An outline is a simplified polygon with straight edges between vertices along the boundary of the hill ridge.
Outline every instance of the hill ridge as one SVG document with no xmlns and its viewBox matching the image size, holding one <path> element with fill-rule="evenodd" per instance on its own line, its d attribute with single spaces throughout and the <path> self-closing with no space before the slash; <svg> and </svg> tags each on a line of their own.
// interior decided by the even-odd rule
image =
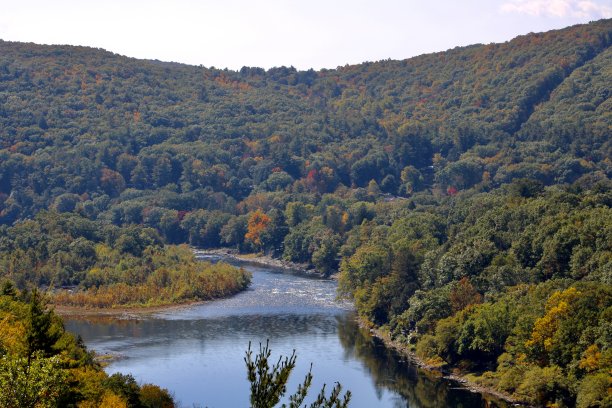
<svg viewBox="0 0 612 408">
<path fill-rule="evenodd" d="M 0 154 L 9 166 L 0 166 L 0 194 L 17 200 L 18 213 L 0 208 L 0 222 L 12 222 L 17 218 L 7 215 L 32 216 L 43 203 L 50 204 L 61 194 L 106 194 L 115 199 L 124 188 L 157 189 L 172 183 L 181 193 L 205 187 L 240 202 L 261 184 L 262 191 L 294 188 L 293 184 L 309 184 L 308 176 L 314 169 L 320 178 L 315 191 L 330 193 L 340 186 L 365 188 L 372 179 L 379 185 L 387 178 L 386 192 L 403 196 L 432 186 L 402 180 L 402 171 L 411 166 L 422 171 L 435 163 L 435 189 L 469 189 L 489 177 L 494 188 L 526 174 L 547 184 L 572 182 L 586 173 L 609 170 L 604 160 L 611 148 L 606 140 L 606 115 L 569 104 L 572 111 L 597 127 L 579 133 L 581 139 L 601 140 L 593 151 L 572 153 L 573 160 L 591 158 L 568 173 L 558 156 L 545 157 L 529 152 L 535 139 L 553 146 L 560 141 L 557 130 L 537 128 L 542 119 L 532 116 L 538 106 L 551 106 L 550 97 L 569 78 L 608 49 L 612 39 L 612 19 L 549 32 L 521 36 L 505 43 L 469 46 L 398 61 L 382 61 L 318 71 L 300 71 L 285 67 L 263 69 L 245 67 L 238 72 L 128 58 L 93 48 L 0 42 Z M 516 143 L 523 143 L 526 156 L 518 166 L 506 150 Z M 194 163 L 204 163 L 204 167 L 218 168 L 216 176 L 199 177 L 191 168 Z M 116 187 L 101 187 L 104 168 L 118 174 Z M 262 186 L 279 168 L 287 177 L 279 186 Z M 88 167 L 88 183 L 65 184 L 84 169 Z M 169 176 L 161 176 L 161 155 L 170 161 Z M 43 182 L 32 179 L 50 164 L 53 169 Z M 242 192 L 234 186 L 242 179 L 247 187 Z M 189 144 L 198 141 L 200 151 L 189 150 Z M 15 189 L 26 192 L 27 199 L 14 194 Z M 325 181 L 319 173 L 323 169 L 331 175 Z M 605 84 L 605 72 L 595 78 Z M 283 142 L 283 148 L 274 146 L 275 139 Z M 534 159 L 540 168 L 526 164 Z M 415 173 L 416 179 L 430 176 Z M 496 156 L 492 148 L 504 154 Z"/>
</svg>

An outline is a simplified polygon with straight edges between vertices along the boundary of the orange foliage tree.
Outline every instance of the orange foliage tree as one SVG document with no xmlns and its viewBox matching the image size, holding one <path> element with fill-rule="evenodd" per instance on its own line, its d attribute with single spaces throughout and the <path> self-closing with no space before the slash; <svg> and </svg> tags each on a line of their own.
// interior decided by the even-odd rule
<svg viewBox="0 0 612 408">
<path fill-rule="evenodd" d="M 271 222 L 271 218 L 264 213 L 261 209 L 259 209 L 252 213 L 248 221 L 247 232 L 245 235 L 245 239 L 251 242 L 255 246 L 259 248 L 263 244 L 261 239 L 264 232 Z"/>
<path fill-rule="evenodd" d="M 457 312 L 464 309 L 468 306 L 474 304 L 482 303 L 482 297 L 478 291 L 476 290 L 467 277 L 464 277 L 452 287 L 450 295 L 450 301 L 453 312 Z"/>
</svg>

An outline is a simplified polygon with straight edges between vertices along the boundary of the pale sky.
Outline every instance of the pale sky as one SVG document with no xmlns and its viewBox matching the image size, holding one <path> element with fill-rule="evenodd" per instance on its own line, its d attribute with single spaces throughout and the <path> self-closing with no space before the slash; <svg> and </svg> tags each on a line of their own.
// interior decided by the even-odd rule
<svg viewBox="0 0 612 408">
<path fill-rule="evenodd" d="M 47 44 L 67 44 L 97 47 L 131 57 L 179 62 L 210 67 L 237 69 L 243 66 L 257 66 L 267 68 L 284 65 L 304 69 L 334 68 L 343 65 L 390 58 L 399 59 L 476 43 L 504 42 L 522 34 L 545 31 L 600 19 L 612 17 L 612 0 L 309 0 L 172 0 L 0 0 L 0 39 Z"/>
</svg>

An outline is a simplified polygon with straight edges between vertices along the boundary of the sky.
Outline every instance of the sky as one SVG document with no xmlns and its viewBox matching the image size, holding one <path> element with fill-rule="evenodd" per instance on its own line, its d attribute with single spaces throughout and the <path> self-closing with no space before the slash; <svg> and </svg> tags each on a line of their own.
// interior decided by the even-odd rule
<svg viewBox="0 0 612 408">
<path fill-rule="evenodd" d="M 209 67 L 239 69 L 243 66 L 256 66 L 266 68 L 285 65 L 303 69 L 321 69 L 384 59 L 399 59 L 476 43 L 504 42 L 522 34 L 545 31 L 600 19 L 612 17 L 612 0 L 266 0 L 171 0 L 0 0 L 0 39 L 45 44 L 67 44 L 97 47 L 130 57 L 178 62 Z"/>
</svg>

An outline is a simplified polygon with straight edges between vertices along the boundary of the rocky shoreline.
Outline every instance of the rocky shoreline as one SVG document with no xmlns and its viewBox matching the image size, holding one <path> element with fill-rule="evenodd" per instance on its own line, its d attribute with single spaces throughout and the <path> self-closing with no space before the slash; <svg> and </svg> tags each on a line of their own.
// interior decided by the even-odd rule
<svg viewBox="0 0 612 408">
<path fill-rule="evenodd" d="M 462 375 L 454 373 L 447 369 L 443 369 L 427 364 L 412 352 L 404 345 L 391 339 L 389 335 L 377 328 L 373 328 L 366 322 L 358 318 L 358 323 L 363 327 L 368 329 L 371 334 L 384 342 L 386 346 L 394 349 L 421 368 L 430 372 L 438 374 L 442 377 L 449 380 L 455 381 L 468 391 L 485 395 L 499 401 L 503 401 L 511 405 L 518 406 L 528 406 L 508 395 L 488 387 L 477 384 Z M 325 277 L 313 269 L 308 269 L 307 265 L 293 263 L 273 258 L 269 256 L 261 255 L 243 255 L 229 249 L 220 249 L 204 250 L 194 249 L 194 253 L 205 255 L 220 256 L 233 259 L 239 262 L 249 263 L 277 268 L 300 271 L 298 272 L 321 277 Z M 337 278 L 337 272 L 329 277 L 333 279 Z"/>
<path fill-rule="evenodd" d="M 235 250 L 225 248 L 211 249 L 203 249 L 193 248 L 194 254 L 197 256 L 216 256 L 231 259 L 241 263 L 247 263 L 281 269 L 296 271 L 302 274 L 316 277 L 336 279 L 337 273 L 329 276 L 327 276 L 313 268 L 310 268 L 308 264 L 299 264 L 274 258 L 268 255 L 254 254 L 241 254 Z"/>
<path fill-rule="evenodd" d="M 394 349 L 403 356 L 410 360 L 420 368 L 439 375 L 443 378 L 457 382 L 464 388 L 469 391 L 475 393 L 483 394 L 499 401 L 503 401 L 514 406 L 522 406 L 527 407 L 528 405 L 492 388 L 480 385 L 468 379 L 463 375 L 454 373 L 445 368 L 435 367 L 426 363 L 404 345 L 396 341 L 392 340 L 388 334 L 377 328 L 372 328 L 371 325 L 360 318 L 356 318 L 360 326 L 367 329 L 374 336 L 384 342 L 386 346 Z"/>
</svg>

